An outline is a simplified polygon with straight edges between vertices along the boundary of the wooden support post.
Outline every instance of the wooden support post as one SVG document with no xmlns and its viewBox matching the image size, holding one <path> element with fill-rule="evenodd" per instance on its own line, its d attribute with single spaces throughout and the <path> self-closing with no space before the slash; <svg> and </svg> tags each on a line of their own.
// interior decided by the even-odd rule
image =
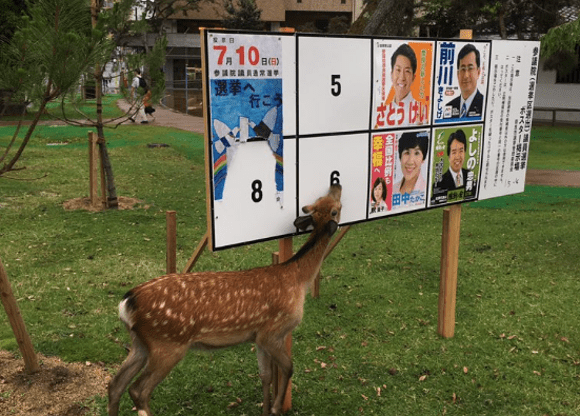
<svg viewBox="0 0 580 416">
<path fill-rule="evenodd" d="M 327 249 L 325 253 L 324 258 L 325 259 L 330 255 L 336 246 L 342 239 L 349 230 L 351 226 L 343 226 L 338 234 L 331 243 Z M 320 292 L 320 271 L 319 271 L 313 283 L 311 290 L 311 296 L 314 298 L 319 298 Z"/>
<path fill-rule="evenodd" d="M 454 205 L 443 210 L 443 221 L 442 242 L 440 276 L 440 288 L 438 312 L 438 333 L 445 338 L 449 338 L 454 337 L 457 282 L 458 259 L 460 235 L 461 205 Z"/>
<path fill-rule="evenodd" d="M 283 263 L 291 258 L 293 254 L 292 237 L 279 239 L 279 251 L 274 253 L 273 254 L 273 264 Z M 273 363 L 273 395 L 276 397 L 281 379 L 277 366 Z M 292 405 L 291 386 L 291 381 L 288 385 L 284 402 L 282 406 L 282 411 L 286 412 L 291 409 Z M 291 358 L 292 340 L 292 336 L 290 333 L 285 340 L 287 353 Z"/>
<path fill-rule="evenodd" d="M 167 241 L 166 248 L 166 273 L 169 274 L 176 273 L 176 211 L 167 211 L 166 214 Z"/>
<path fill-rule="evenodd" d="M 443 210 L 443 222 L 440 273 L 440 290 L 438 308 L 438 333 L 445 338 L 450 338 L 454 336 L 455 324 L 458 260 L 460 237 L 461 205 L 453 205 Z M 472 30 L 468 29 L 460 31 L 460 39 L 472 39 Z"/>
<path fill-rule="evenodd" d="M 93 132 L 88 132 L 89 148 L 89 190 L 90 202 L 92 206 L 99 206 L 100 202 L 98 196 L 98 181 L 99 163 L 98 165 L 99 157 L 99 153 L 97 149 L 97 135 Z"/>
<path fill-rule="evenodd" d="M 206 232 L 196 249 L 188 261 L 182 273 L 189 273 L 201 255 L 203 251 L 207 245 L 209 240 L 208 235 Z"/>
<path fill-rule="evenodd" d="M 0 258 L 0 294 L 3 305 L 7 315 L 25 364 L 25 372 L 31 374 L 39 371 L 40 369 L 36 355 L 35 355 L 32 343 L 28 334 L 18 306 L 13 294 L 10 283 L 8 279 L 7 273 Z"/>
</svg>

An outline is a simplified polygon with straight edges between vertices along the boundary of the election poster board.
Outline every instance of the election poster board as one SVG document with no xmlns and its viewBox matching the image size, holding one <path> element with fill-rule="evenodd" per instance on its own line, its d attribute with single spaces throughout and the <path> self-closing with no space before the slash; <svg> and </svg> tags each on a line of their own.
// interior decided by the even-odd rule
<svg viewBox="0 0 580 416">
<path fill-rule="evenodd" d="M 208 203 L 208 231 L 212 250 L 295 235 L 294 219 L 302 213 L 301 208 L 325 194 L 333 182 L 343 186 L 341 224 L 351 224 L 438 207 L 523 192 L 524 188 L 540 43 L 531 41 L 504 41 L 412 39 L 223 31 L 203 31 L 204 53 L 204 77 L 207 132 L 206 144 Z"/>
</svg>

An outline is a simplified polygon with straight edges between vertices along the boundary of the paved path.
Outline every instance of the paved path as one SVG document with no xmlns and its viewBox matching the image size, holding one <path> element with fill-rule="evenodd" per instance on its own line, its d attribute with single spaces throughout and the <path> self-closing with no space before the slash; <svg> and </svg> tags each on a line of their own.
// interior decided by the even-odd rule
<svg viewBox="0 0 580 416">
<path fill-rule="evenodd" d="M 156 110 L 153 115 L 155 117 L 147 116 L 150 123 L 157 126 L 172 127 L 187 131 L 203 134 L 205 127 L 203 117 L 198 117 L 184 114 L 161 105 L 154 106 Z M 117 104 L 119 108 L 125 111 L 129 108 L 129 104 L 123 100 L 119 100 Z M 132 122 L 128 121 L 126 124 Z"/>
</svg>

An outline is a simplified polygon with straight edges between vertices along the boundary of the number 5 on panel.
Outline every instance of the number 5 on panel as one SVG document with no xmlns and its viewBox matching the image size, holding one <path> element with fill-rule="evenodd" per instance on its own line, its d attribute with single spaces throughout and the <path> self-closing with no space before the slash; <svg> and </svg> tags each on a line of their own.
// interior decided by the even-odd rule
<svg viewBox="0 0 580 416">
<path fill-rule="evenodd" d="M 368 130 L 369 125 L 371 72 L 371 41 L 367 39 L 339 38 L 299 37 L 298 95 L 299 103 L 299 134 L 304 135 L 355 131 Z"/>
</svg>

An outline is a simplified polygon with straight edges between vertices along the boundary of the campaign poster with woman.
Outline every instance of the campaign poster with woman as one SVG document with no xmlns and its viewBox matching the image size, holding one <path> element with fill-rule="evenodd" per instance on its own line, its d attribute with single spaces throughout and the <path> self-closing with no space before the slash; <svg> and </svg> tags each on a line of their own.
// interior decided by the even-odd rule
<svg viewBox="0 0 580 416">
<path fill-rule="evenodd" d="M 430 119 L 432 66 L 433 58 L 433 42 L 425 41 L 420 42 L 391 39 L 376 39 L 373 44 L 374 54 L 373 129 L 385 129 L 428 124 Z"/>
<path fill-rule="evenodd" d="M 371 174 L 371 185 L 369 203 L 369 216 L 373 217 L 425 208 L 427 199 L 427 187 L 428 159 L 430 143 L 428 129 L 376 135 L 372 137 Z"/>
</svg>

